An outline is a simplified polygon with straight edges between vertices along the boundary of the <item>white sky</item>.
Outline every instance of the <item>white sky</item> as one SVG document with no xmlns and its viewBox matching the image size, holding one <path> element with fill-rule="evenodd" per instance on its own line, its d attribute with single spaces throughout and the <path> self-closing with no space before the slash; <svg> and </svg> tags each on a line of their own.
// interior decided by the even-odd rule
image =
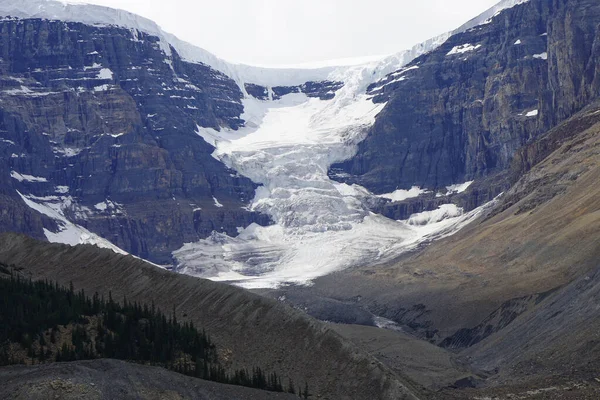
<svg viewBox="0 0 600 400">
<path fill-rule="evenodd" d="M 88 2 L 128 10 L 154 20 L 164 29 L 227 60 L 255 65 L 271 65 L 292 64 L 346 58 L 390 54 L 408 48 L 433 36 L 456 28 L 495 4 L 498 0 L 157 0 L 84 0 Z"/>
</svg>

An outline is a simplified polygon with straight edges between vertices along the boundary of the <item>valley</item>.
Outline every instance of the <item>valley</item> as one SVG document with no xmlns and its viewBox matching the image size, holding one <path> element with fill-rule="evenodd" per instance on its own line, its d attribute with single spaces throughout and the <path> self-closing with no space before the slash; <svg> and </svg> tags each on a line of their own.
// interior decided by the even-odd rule
<svg viewBox="0 0 600 400">
<path fill-rule="evenodd" d="M 284 399 L 299 395 L 254 389 L 283 389 L 276 379 L 311 387 L 305 398 L 338 400 L 455 399 L 597 399 L 600 395 L 600 316 L 598 304 L 600 245 L 600 6 L 596 0 L 505 0 L 456 29 L 388 57 L 271 69 L 227 62 L 164 31 L 154 22 L 122 10 L 49 0 L 0 0 L 0 266 L 0 278 L 51 282 L 93 295 L 160 307 L 169 318 L 201 328 L 214 345 L 221 370 L 213 382 L 185 376 L 174 366 L 192 355 L 179 348 L 171 360 L 160 363 L 141 358 L 137 364 L 106 358 L 102 350 L 77 353 L 69 362 L 37 362 L 0 367 L 0 398 L 41 398 L 48 389 L 61 398 L 119 398 Z M 245 381 L 238 372 L 258 367 L 275 375 L 271 383 Z M 58 328 L 66 332 L 85 318 L 100 319 L 99 311 L 79 314 Z M 31 345 L 28 335 L 0 348 Z M 142 328 L 152 317 L 133 320 Z M 225 385 L 235 381 L 251 387 Z"/>
</svg>

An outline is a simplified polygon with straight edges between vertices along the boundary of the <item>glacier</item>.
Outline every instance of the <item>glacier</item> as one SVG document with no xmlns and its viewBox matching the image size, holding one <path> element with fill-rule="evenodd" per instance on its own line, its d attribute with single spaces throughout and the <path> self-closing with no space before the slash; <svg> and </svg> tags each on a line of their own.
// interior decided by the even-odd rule
<svg viewBox="0 0 600 400">
<path fill-rule="evenodd" d="M 236 238 L 218 233 L 194 243 L 189 243 L 173 253 L 178 272 L 236 284 L 248 288 L 273 288 L 286 284 L 308 284 L 317 277 L 351 267 L 388 261 L 402 253 L 416 248 L 419 244 L 454 233 L 485 211 L 488 205 L 467 213 L 453 205 L 444 206 L 438 211 L 413 216 L 407 221 L 395 221 L 369 211 L 369 200 L 376 196 L 363 187 L 335 182 L 328 177 L 329 165 L 351 157 L 385 104 L 374 104 L 364 91 L 380 67 L 378 61 L 368 64 L 338 70 L 335 78 L 346 83 L 332 100 L 322 100 L 297 93 L 287 95 L 278 100 L 261 100 L 246 98 L 244 103 L 246 126 L 236 131 L 198 127 L 197 133 L 216 148 L 213 156 L 241 174 L 260 184 L 250 209 L 270 215 L 275 225 L 265 227 L 254 225 L 240 230 Z M 389 196 L 393 199 L 413 197 L 426 191 L 414 188 L 410 191 L 399 191 Z"/>
<path fill-rule="evenodd" d="M 245 97 L 243 101 L 245 126 L 236 131 L 198 127 L 196 133 L 216 148 L 212 156 L 260 185 L 249 208 L 269 215 L 275 224 L 265 227 L 254 225 L 240 229 L 236 238 L 215 232 L 208 238 L 187 244 L 173 253 L 178 272 L 231 283 L 248 288 L 272 288 L 287 284 L 308 284 L 317 277 L 347 268 L 387 261 L 424 243 L 453 234 L 493 206 L 493 202 L 467 213 L 452 204 L 442 206 L 437 210 L 411 216 L 407 221 L 395 221 L 369 211 L 369 202 L 378 197 L 362 187 L 335 182 L 327 174 L 330 165 L 352 157 L 385 104 L 374 104 L 365 91 L 371 84 L 382 81 L 421 55 L 441 45 L 452 35 L 487 23 L 504 10 L 529 0 L 505 0 L 457 29 L 392 55 L 375 59 L 330 61 L 319 65 L 273 68 L 230 63 L 215 56 L 164 31 L 154 22 L 128 12 L 99 6 L 50 0 L 0 0 L 0 17 L 41 18 L 103 26 L 118 26 L 130 29 L 134 37 L 142 32 L 158 37 L 168 65 L 174 49 L 185 61 L 205 64 L 227 75 L 237 83 Z M 326 80 L 344 82 L 332 100 L 309 98 L 301 93 L 291 93 L 277 100 L 260 101 L 245 92 L 245 83 L 263 85 L 269 90 L 275 86 L 296 86 L 307 82 Z M 69 222 L 62 212 L 62 198 L 52 203 L 21 194 L 28 205 L 60 222 L 61 233 L 48 236 L 51 241 L 94 243 L 121 251 Z M 427 187 L 378 196 L 396 200 L 427 192 Z M 456 192 L 466 189 L 471 182 L 447 189 Z"/>
</svg>

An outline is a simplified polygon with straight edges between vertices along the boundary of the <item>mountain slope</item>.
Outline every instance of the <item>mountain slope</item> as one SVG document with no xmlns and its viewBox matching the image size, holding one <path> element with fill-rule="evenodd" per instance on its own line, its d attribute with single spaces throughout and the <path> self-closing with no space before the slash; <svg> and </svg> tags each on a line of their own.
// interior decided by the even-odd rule
<svg viewBox="0 0 600 400">
<path fill-rule="evenodd" d="M 269 300 L 234 287 L 164 271 L 137 259 L 87 245 L 73 247 L 64 245 L 42 243 L 19 235 L 6 234 L 1 237 L 0 262 L 15 264 L 34 279 L 51 279 L 65 286 L 72 282 L 77 290 L 84 289 L 88 293 L 96 292 L 107 297 L 110 291 L 116 300 L 126 296 L 129 301 L 153 302 L 163 310 L 176 309 L 178 321 L 192 320 L 195 324 L 204 328 L 220 350 L 220 359 L 230 368 L 252 367 L 258 364 L 266 370 L 278 371 L 278 375 L 290 377 L 297 382 L 308 382 L 312 392 L 331 399 L 362 399 L 372 395 L 382 399 L 416 399 L 395 374 L 360 351 L 322 324 L 275 301 Z"/>
</svg>

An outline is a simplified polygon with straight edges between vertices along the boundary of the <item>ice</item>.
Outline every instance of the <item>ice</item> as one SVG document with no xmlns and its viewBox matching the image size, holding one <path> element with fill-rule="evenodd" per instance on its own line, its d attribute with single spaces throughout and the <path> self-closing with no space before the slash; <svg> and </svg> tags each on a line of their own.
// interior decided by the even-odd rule
<svg viewBox="0 0 600 400">
<path fill-rule="evenodd" d="M 446 33 L 391 56 L 352 63 L 336 62 L 307 67 L 267 68 L 229 63 L 160 29 L 154 22 L 133 14 L 104 7 L 72 4 L 49 0 L 0 0 L 0 14 L 23 18 L 44 18 L 98 25 L 117 25 L 131 30 L 131 40 L 139 41 L 139 31 L 156 36 L 166 59 L 162 61 L 172 66 L 172 48 L 187 62 L 203 63 L 227 75 L 237 83 L 245 96 L 243 101 L 245 126 L 237 131 L 198 127 L 195 132 L 216 148 L 212 156 L 260 185 L 248 209 L 270 215 L 274 223 L 266 228 L 254 224 L 240 231 L 236 238 L 214 232 L 209 238 L 185 245 L 173 254 L 178 263 L 177 271 L 222 281 L 228 281 L 248 288 L 275 287 L 287 283 L 307 284 L 317 277 L 349 267 L 387 261 L 425 242 L 454 233 L 486 210 L 485 206 L 466 214 L 450 205 L 426 214 L 411 217 L 413 221 L 396 221 L 372 213 L 368 205 L 377 198 L 360 186 L 341 184 L 330 180 L 327 173 L 330 164 L 352 157 L 384 104 L 374 104 L 366 93 L 366 87 L 385 78 L 386 82 L 404 80 L 402 68 L 419 56 L 439 47 L 453 34 L 476 27 L 506 8 L 525 1 L 506 0 L 454 31 Z M 62 227 L 58 233 L 45 232 L 50 240 L 72 243 L 100 239 L 67 220 L 62 211 L 70 202 L 65 198 L 40 200 L 30 196 L 23 199 L 32 207 L 58 221 Z M 345 83 L 332 100 L 322 100 L 295 93 L 273 101 L 273 86 L 293 86 L 323 79 Z M 246 95 L 245 83 L 259 84 L 267 88 L 270 101 L 261 101 Z M 98 75 L 98 79 L 112 79 L 113 72 L 103 67 Z M 456 53 L 475 50 L 481 46 L 464 45 Z M 407 194 L 396 191 L 391 197 L 398 198 Z M 71 156 L 66 149 L 54 149 Z"/>
<path fill-rule="evenodd" d="M 441 206 L 437 209 L 432 211 L 428 211 L 416 214 L 411 215 L 407 222 L 410 225 L 415 225 L 420 226 L 438 223 L 442 221 L 447 219 L 459 217 L 463 215 L 463 209 L 458 207 L 453 204 L 446 204 Z"/>
</svg>

